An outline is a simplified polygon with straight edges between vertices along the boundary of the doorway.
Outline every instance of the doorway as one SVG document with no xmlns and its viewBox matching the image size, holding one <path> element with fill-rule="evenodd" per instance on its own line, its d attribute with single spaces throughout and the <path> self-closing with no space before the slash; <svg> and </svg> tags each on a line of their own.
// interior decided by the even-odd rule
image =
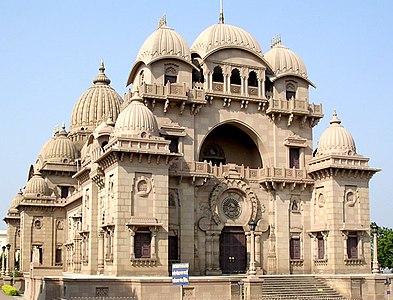
<svg viewBox="0 0 393 300">
<path fill-rule="evenodd" d="M 222 231 L 220 238 L 220 268 L 224 274 L 244 273 L 246 272 L 247 262 L 246 237 L 244 231 L 242 227 L 232 227 L 226 226 Z"/>
</svg>

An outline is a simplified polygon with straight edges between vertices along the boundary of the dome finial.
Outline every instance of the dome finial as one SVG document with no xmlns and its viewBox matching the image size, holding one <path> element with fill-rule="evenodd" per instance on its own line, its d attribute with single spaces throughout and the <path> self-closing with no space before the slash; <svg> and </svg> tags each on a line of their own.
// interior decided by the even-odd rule
<svg viewBox="0 0 393 300">
<path fill-rule="evenodd" d="M 158 25 L 158 29 L 159 28 L 167 26 L 167 24 L 166 15 L 163 15 L 159 21 Z"/>
<path fill-rule="evenodd" d="M 338 118 L 337 113 L 335 108 L 334 107 L 333 117 L 331 121 L 330 120 L 330 124 L 341 124 L 341 120 Z"/>
<path fill-rule="evenodd" d="M 220 0 L 220 11 L 219 22 L 220 24 L 224 24 L 224 20 L 223 5 L 223 0 Z"/>
<path fill-rule="evenodd" d="M 100 64 L 99 69 L 100 73 L 102 73 L 103 74 L 105 70 L 104 62 L 102 58 L 100 61 Z"/>
<path fill-rule="evenodd" d="M 138 102 L 142 102 L 143 100 L 139 94 L 139 87 L 137 86 L 135 86 L 134 92 L 132 98 L 131 97 L 131 102 L 138 101 Z"/>
<path fill-rule="evenodd" d="M 105 74 L 104 72 L 105 70 L 104 62 L 102 58 L 100 61 L 99 72 L 99 73 L 93 80 L 93 84 L 102 84 L 109 85 L 111 81 Z"/>
<path fill-rule="evenodd" d="M 269 47 L 273 48 L 278 45 L 281 45 L 281 35 L 280 34 L 276 35 L 273 39 L 272 37 L 271 43 L 271 46 Z"/>
</svg>

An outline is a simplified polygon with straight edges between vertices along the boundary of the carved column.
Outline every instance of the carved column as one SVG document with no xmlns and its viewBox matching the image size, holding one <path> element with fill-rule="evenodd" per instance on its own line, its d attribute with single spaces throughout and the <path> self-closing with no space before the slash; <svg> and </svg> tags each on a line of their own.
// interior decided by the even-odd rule
<svg viewBox="0 0 393 300">
<path fill-rule="evenodd" d="M 255 258 L 256 268 L 257 270 L 261 270 L 262 268 L 261 249 L 261 232 L 255 232 Z"/>
<path fill-rule="evenodd" d="M 97 270 L 98 274 L 103 274 L 104 270 L 104 232 L 101 228 L 98 233 L 98 268 Z"/>
<path fill-rule="evenodd" d="M 327 241 L 328 233 L 327 231 L 325 232 L 321 232 L 324 242 L 324 259 L 326 260 L 328 259 L 327 248 Z"/>
<path fill-rule="evenodd" d="M 81 239 L 79 238 L 75 238 L 74 241 L 75 248 L 73 262 L 74 260 L 74 272 L 79 273 L 81 270 Z"/>
<path fill-rule="evenodd" d="M 9 244 L 7 244 L 6 247 L 6 270 L 5 275 L 8 276 L 10 275 L 10 249 L 11 245 Z"/>
<path fill-rule="evenodd" d="M 348 258 L 347 243 L 347 241 L 348 237 L 347 232 L 342 232 L 343 238 L 344 236 L 343 243 L 344 259 L 347 260 Z"/>
<path fill-rule="evenodd" d="M 219 233 L 214 233 L 213 238 L 213 269 L 216 271 L 220 271 L 219 262 L 220 257 L 219 256 L 219 237 L 220 239 Z"/>
<path fill-rule="evenodd" d="M 151 227 L 149 229 L 151 232 L 151 257 L 152 259 L 156 259 L 157 255 L 156 250 L 156 238 L 158 230 L 159 229 L 155 226 Z"/>
<path fill-rule="evenodd" d="M 135 237 L 136 227 L 134 226 L 129 226 L 130 236 L 130 260 L 136 259 L 135 258 Z"/>
<path fill-rule="evenodd" d="M 4 276 L 5 274 L 5 251 L 6 247 L 4 246 L 3 245 L 2 250 L 3 250 L 1 254 L 2 261 L 1 270 L 1 275 Z"/>
<path fill-rule="evenodd" d="M 206 232 L 206 271 L 208 272 L 212 270 L 212 233 L 210 232 Z"/>
</svg>

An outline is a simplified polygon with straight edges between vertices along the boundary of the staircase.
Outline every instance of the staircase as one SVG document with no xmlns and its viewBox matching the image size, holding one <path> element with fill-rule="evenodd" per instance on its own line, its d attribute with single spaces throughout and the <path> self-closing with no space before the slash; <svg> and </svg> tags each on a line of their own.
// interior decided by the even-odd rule
<svg viewBox="0 0 393 300">
<path fill-rule="evenodd" d="M 260 300 L 279 300 L 283 299 L 320 300 L 346 300 L 342 296 L 333 289 L 312 276 L 292 276 L 271 276 L 263 277 L 264 280 L 262 284 L 262 291 Z"/>
</svg>

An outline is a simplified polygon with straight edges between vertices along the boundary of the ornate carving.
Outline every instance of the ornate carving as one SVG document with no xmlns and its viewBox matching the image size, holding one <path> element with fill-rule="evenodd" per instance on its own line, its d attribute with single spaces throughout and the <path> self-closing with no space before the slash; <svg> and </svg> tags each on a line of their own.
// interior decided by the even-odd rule
<svg viewBox="0 0 393 300">
<path fill-rule="evenodd" d="M 257 210 L 258 204 L 256 195 L 247 183 L 240 179 L 227 179 L 222 182 L 216 185 L 211 192 L 209 202 L 210 206 L 210 210 L 212 217 L 216 224 L 220 224 L 221 220 L 217 212 L 218 203 L 222 194 L 229 189 L 233 189 L 241 191 L 245 198 L 245 201 L 248 201 L 251 205 L 252 208 L 251 213 L 251 219 L 256 219 L 257 214 Z"/>
<path fill-rule="evenodd" d="M 151 185 L 151 180 L 148 178 L 144 176 L 142 176 L 136 180 L 136 191 L 137 195 L 143 197 L 147 197 L 151 191 L 152 186 Z"/>
<path fill-rule="evenodd" d="M 235 219 L 239 217 L 241 213 L 241 207 L 237 199 L 232 198 L 234 197 L 228 196 L 223 202 L 223 211 L 226 216 L 231 219 Z"/>
</svg>

